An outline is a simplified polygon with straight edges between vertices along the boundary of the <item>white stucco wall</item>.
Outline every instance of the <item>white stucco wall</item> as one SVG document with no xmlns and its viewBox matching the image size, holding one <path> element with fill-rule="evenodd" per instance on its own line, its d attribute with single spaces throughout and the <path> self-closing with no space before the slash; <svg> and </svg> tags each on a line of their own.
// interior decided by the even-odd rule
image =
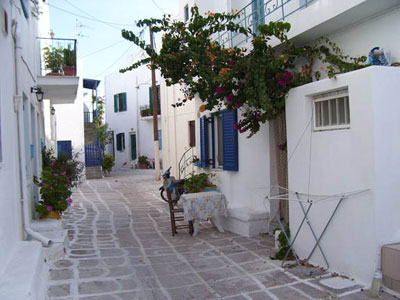
<svg viewBox="0 0 400 300">
<path fill-rule="evenodd" d="M 153 118 L 142 118 L 138 107 L 149 104 L 149 88 L 151 85 L 151 72 L 145 65 L 135 70 L 124 73 L 119 73 L 111 74 L 105 77 L 106 122 L 109 126 L 109 130 L 114 130 L 115 168 L 117 169 L 123 167 L 124 162 L 130 163 L 131 159 L 131 154 L 130 133 L 136 133 L 137 143 L 137 156 L 144 155 L 153 160 L 154 158 Z M 114 112 L 114 94 L 123 93 L 127 93 L 127 111 L 121 112 Z M 116 151 L 116 134 L 125 132 L 125 151 Z M 112 150 L 109 145 L 107 148 L 107 153 L 112 154 Z M 162 130 L 159 117 L 158 122 L 158 130 Z M 160 159 L 162 159 L 162 149 L 160 152 Z M 155 78 L 160 78 L 157 73 Z"/>
<path fill-rule="evenodd" d="M 19 241 L 25 238 L 22 228 L 21 197 L 20 187 L 23 192 L 23 196 L 27 204 L 29 212 L 32 212 L 34 197 L 34 186 L 32 180 L 32 175 L 38 175 L 40 171 L 40 138 L 44 138 L 40 126 L 43 116 L 41 104 L 37 102 L 35 95 L 30 93 L 30 88 L 34 86 L 37 67 L 36 35 L 37 27 L 37 20 L 31 17 L 27 20 L 20 9 L 16 9 L 9 1 L 2 1 L 0 7 L 8 13 L 8 35 L 0 30 L 0 63 L 2 71 L 0 75 L 0 108 L 2 160 L 0 164 L 0 209 L 1 212 L 0 223 L 0 273 L 1 273 Z M 11 20 L 16 20 L 21 43 L 16 66 L 14 59 L 14 44 L 12 36 Z M 22 158 L 19 157 L 17 122 L 17 114 L 14 108 L 18 109 L 19 119 L 21 148 Z M 25 108 L 27 118 L 24 118 L 23 103 L 21 99 L 24 93 L 27 97 Z M 30 144 L 34 145 L 34 158 L 26 155 L 30 150 Z M 19 95 L 15 103 L 14 96 Z M 32 170 L 28 174 L 27 169 Z M 20 163 L 22 174 L 20 174 Z M 29 218 L 32 219 L 32 213 Z"/>
<path fill-rule="evenodd" d="M 293 191 L 312 194 L 329 195 L 367 189 L 368 191 L 344 200 L 321 242 L 322 247 L 331 266 L 330 271 L 339 271 L 354 277 L 364 283 L 369 284 L 374 272 L 380 265 L 379 255 L 381 245 L 400 240 L 400 219 L 395 217 L 394 212 L 400 210 L 400 205 L 395 196 L 398 190 L 395 184 L 400 176 L 397 171 L 399 143 L 395 137 L 400 128 L 399 119 L 395 112 L 400 108 L 398 102 L 400 70 L 392 67 L 371 67 L 341 75 L 334 79 L 326 79 L 290 90 L 286 105 L 287 121 L 288 155 L 292 157 L 289 163 L 289 188 Z M 312 95 L 344 87 L 348 87 L 350 102 L 350 129 L 323 131 L 311 131 L 312 127 L 308 128 L 298 147 L 294 150 L 312 115 Z M 310 220 L 318 236 L 338 201 L 326 201 L 314 204 L 310 214 Z M 303 258 L 307 257 L 314 241 L 308 227 L 304 226 L 295 244 L 296 252 Z M 298 203 L 290 201 L 290 227 L 293 235 L 301 220 L 303 215 Z M 318 249 L 311 258 L 312 263 L 325 266 Z M 311 150 L 311 166 L 309 159 Z"/>
</svg>

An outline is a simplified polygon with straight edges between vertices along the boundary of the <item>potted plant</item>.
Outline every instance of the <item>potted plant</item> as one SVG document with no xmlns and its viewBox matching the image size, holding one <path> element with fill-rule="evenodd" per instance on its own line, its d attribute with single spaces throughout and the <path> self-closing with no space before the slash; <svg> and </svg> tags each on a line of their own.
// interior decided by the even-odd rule
<svg viewBox="0 0 400 300">
<path fill-rule="evenodd" d="M 192 174 L 189 178 L 185 179 L 184 188 L 186 192 L 191 193 L 196 193 L 206 191 L 216 190 L 216 186 L 214 185 L 210 182 L 210 177 L 213 175 L 206 173 L 201 173 L 197 174 Z"/>
<path fill-rule="evenodd" d="M 34 176 L 34 181 L 40 188 L 41 199 L 35 207 L 35 211 L 39 214 L 40 218 L 53 218 L 60 219 L 62 213 L 72 202 L 71 196 L 73 187 L 76 187 L 79 182 L 83 169 L 83 165 L 77 158 L 77 153 L 72 157 L 68 154 L 60 153 L 58 157 L 54 157 L 52 151 L 44 148 L 42 154 L 43 170 L 39 179 Z"/>
<path fill-rule="evenodd" d="M 102 169 L 105 175 L 109 173 L 112 169 L 112 168 L 115 164 L 114 157 L 112 155 L 104 154 L 103 156 L 102 165 Z"/>
<path fill-rule="evenodd" d="M 146 169 L 150 167 L 150 164 L 147 157 L 143 155 L 141 156 L 139 156 L 138 161 L 138 165 L 140 169 Z"/>
<path fill-rule="evenodd" d="M 45 64 L 45 68 L 46 70 L 50 70 L 51 72 L 45 75 L 50 75 L 63 76 L 62 71 L 64 64 L 63 49 L 61 49 L 53 47 L 46 47 L 44 48 L 43 49 L 43 56 Z"/>
<path fill-rule="evenodd" d="M 76 63 L 75 56 L 75 51 L 71 49 L 71 45 L 68 45 L 68 48 L 63 48 L 64 64 L 63 69 L 65 77 L 66 76 L 75 76 L 75 61 Z"/>
<path fill-rule="evenodd" d="M 152 116 L 153 114 L 153 110 L 152 108 L 149 108 L 141 110 L 140 115 L 141 113 L 141 117 L 143 117 Z"/>
</svg>

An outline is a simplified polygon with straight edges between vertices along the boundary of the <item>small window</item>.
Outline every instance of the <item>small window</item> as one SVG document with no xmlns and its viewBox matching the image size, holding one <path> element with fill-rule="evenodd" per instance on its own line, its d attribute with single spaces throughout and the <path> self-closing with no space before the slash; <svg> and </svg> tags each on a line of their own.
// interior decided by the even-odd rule
<svg viewBox="0 0 400 300">
<path fill-rule="evenodd" d="M 124 133 L 120 133 L 116 135 L 117 145 L 117 151 L 124 151 L 125 149 L 125 140 Z"/>
<path fill-rule="evenodd" d="M 126 111 L 127 109 L 127 98 L 126 93 L 120 93 L 114 95 L 114 112 L 119 112 Z"/>
<path fill-rule="evenodd" d="M 189 19 L 189 9 L 188 4 L 184 6 L 184 20 L 186 23 Z"/>
<path fill-rule="evenodd" d="M 6 10 L 0 6 L 0 10 L 1 10 L 0 14 L 1 30 L 6 37 L 8 34 L 8 15 Z"/>
<path fill-rule="evenodd" d="M 347 89 L 321 94 L 313 98 L 315 119 L 314 126 L 314 130 L 324 130 L 343 129 L 351 127 L 350 126 L 349 94 Z"/>
<path fill-rule="evenodd" d="M 195 147 L 196 145 L 195 128 L 195 121 L 193 120 L 188 122 L 189 126 L 189 146 L 191 147 Z"/>
</svg>

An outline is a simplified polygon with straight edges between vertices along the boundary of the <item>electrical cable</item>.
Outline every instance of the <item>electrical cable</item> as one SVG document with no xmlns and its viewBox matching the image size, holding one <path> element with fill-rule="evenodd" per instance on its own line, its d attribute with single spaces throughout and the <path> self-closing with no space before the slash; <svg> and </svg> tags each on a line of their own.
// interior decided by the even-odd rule
<svg viewBox="0 0 400 300">
<path fill-rule="evenodd" d="M 152 0 L 152 1 L 163 14 L 167 14 L 165 12 L 158 4 L 155 0 Z"/>
<path fill-rule="evenodd" d="M 116 61 L 115 61 L 107 68 L 102 72 L 94 76 L 95 77 L 97 77 L 103 74 L 116 64 L 130 49 L 134 44 L 131 44 L 121 55 L 121 57 L 120 55 Z"/>
<path fill-rule="evenodd" d="M 93 52 L 83 56 L 80 58 L 85 58 L 96 54 L 104 50 L 108 49 L 117 45 L 125 41 L 126 40 L 121 40 L 117 42 L 105 47 Z"/>
<path fill-rule="evenodd" d="M 48 6 L 64 12 L 78 17 L 93 21 L 102 23 L 103 24 L 107 25 L 119 30 L 122 30 L 122 28 L 116 26 L 134 26 L 136 25 L 129 24 L 125 24 L 109 22 L 101 20 L 96 18 L 88 17 L 74 13 L 64 9 L 58 7 L 48 3 L 46 3 Z"/>
</svg>

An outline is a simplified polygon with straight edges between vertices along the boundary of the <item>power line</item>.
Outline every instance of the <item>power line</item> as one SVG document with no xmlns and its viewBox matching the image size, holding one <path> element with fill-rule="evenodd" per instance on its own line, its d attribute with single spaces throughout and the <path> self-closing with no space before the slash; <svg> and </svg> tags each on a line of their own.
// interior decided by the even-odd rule
<svg viewBox="0 0 400 300">
<path fill-rule="evenodd" d="M 123 52 L 122 55 L 107 68 L 102 72 L 94 76 L 95 77 L 97 77 L 103 74 L 116 64 L 130 49 L 134 44 L 132 44 L 126 49 L 127 50 Z"/>
<path fill-rule="evenodd" d="M 155 0 L 152 0 L 152 1 L 163 14 L 167 14 L 165 12 L 158 4 Z"/>
<path fill-rule="evenodd" d="M 123 42 L 124 42 L 124 40 L 120 40 L 122 41 L 119 41 L 110 45 L 105 47 L 93 52 L 83 56 L 80 58 L 85 58 L 96 54 L 104 50 L 108 49 L 117 45 Z"/>
<path fill-rule="evenodd" d="M 83 16 L 58 7 L 53 5 L 49 3 L 45 3 L 49 6 L 56 9 L 72 15 L 89 20 L 102 23 L 103 24 L 110 26 L 116 29 L 120 30 L 123 28 L 117 27 L 118 26 L 134 26 L 136 25 L 128 24 L 124 24 L 109 22 L 101 20 L 96 18 Z M 118 25 L 117 26 L 113 26 L 116 25 Z"/>
</svg>

